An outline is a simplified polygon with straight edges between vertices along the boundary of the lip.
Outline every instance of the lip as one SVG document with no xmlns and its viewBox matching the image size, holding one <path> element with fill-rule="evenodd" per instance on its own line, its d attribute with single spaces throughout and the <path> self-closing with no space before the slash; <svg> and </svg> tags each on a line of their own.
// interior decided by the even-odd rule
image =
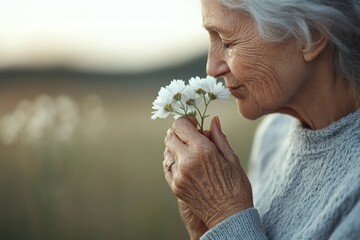
<svg viewBox="0 0 360 240">
<path fill-rule="evenodd" d="M 245 87 L 244 85 L 237 85 L 239 86 L 229 87 L 228 88 L 231 94 L 232 95 L 236 98 L 239 99 L 243 99 L 245 96 L 245 91 L 244 93 Z"/>
<path fill-rule="evenodd" d="M 242 85 L 238 85 L 240 86 L 230 87 L 228 87 L 228 88 L 231 93 L 232 94 L 238 90 L 238 89 L 242 87 Z"/>
</svg>

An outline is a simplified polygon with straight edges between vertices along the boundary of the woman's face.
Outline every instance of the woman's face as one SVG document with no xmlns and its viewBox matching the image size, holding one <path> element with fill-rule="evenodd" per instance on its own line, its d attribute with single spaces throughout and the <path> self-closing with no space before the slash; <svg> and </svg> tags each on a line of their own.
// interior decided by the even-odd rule
<svg viewBox="0 0 360 240">
<path fill-rule="evenodd" d="M 227 86 L 236 100 L 239 110 L 244 117 L 251 119 L 255 119 L 265 114 L 273 112 L 286 112 L 287 110 L 300 95 L 301 89 L 309 78 L 299 47 L 296 41 L 289 41 L 282 43 L 266 42 L 259 35 L 252 19 L 248 16 L 222 6 L 215 0 L 202 0 L 203 24 L 208 31 L 210 36 L 210 43 L 208 56 L 207 69 L 208 74 L 217 77 L 223 76 Z"/>
</svg>

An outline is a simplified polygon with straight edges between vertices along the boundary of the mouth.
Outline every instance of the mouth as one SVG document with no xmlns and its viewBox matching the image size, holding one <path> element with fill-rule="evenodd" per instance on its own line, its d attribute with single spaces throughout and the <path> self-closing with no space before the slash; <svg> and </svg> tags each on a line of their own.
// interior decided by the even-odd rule
<svg viewBox="0 0 360 240">
<path fill-rule="evenodd" d="M 228 88 L 232 96 L 233 96 L 237 99 L 244 99 L 246 95 L 246 89 L 245 85 L 240 85 L 236 86 L 229 86 Z"/>
<path fill-rule="evenodd" d="M 244 87 L 243 85 L 239 85 L 239 86 L 232 87 L 228 87 L 229 90 L 232 95 L 234 95 L 235 92 Z"/>
</svg>

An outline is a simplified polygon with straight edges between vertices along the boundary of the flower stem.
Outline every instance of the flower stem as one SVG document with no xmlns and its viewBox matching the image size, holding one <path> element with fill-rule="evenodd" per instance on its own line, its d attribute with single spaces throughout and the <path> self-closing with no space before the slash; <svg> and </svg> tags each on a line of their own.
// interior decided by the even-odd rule
<svg viewBox="0 0 360 240">
<path fill-rule="evenodd" d="M 179 100 L 180 104 L 181 102 L 182 108 L 184 111 L 185 115 L 187 115 L 187 108 L 181 100 Z"/>
<path fill-rule="evenodd" d="M 206 100 L 205 94 L 203 94 L 204 104 L 205 102 L 205 108 L 203 113 L 201 114 L 200 110 L 198 110 L 201 118 L 200 131 L 202 133 L 203 133 L 204 123 L 205 118 L 209 116 L 206 116 L 206 112 L 209 104 L 211 101 L 211 99 L 209 99 L 208 103 Z"/>
<path fill-rule="evenodd" d="M 199 114 L 202 120 L 202 121 L 201 125 L 197 120 L 197 124 L 200 128 L 200 132 L 203 133 L 203 119 L 202 114 L 199 108 L 195 105 L 193 105 Z"/>
</svg>

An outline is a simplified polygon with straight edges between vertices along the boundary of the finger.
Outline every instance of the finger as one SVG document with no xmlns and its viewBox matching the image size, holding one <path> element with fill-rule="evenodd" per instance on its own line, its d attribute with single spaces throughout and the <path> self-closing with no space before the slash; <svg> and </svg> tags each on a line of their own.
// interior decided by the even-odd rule
<svg viewBox="0 0 360 240">
<path fill-rule="evenodd" d="M 228 142 L 226 137 L 223 132 L 222 132 L 219 118 L 217 116 L 212 119 L 210 128 L 211 130 L 211 138 L 213 142 L 222 156 L 230 161 L 234 163 L 239 164 L 239 160 L 235 153 L 233 151 L 229 143 Z"/>
<path fill-rule="evenodd" d="M 172 171 L 175 165 L 176 164 L 172 165 L 170 169 L 169 170 L 169 165 L 173 163 L 172 162 L 176 161 L 174 155 L 166 148 L 164 152 L 163 170 L 164 172 L 165 178 L 169 185 L 170 187 L 172 184 L 173 178 Z"/>
<path fill-rule="evenodd" d="M 202 134 L 197 130 L 196 126 L 194 126 L 193 122 L 189 120 L 189 119 L 185 117 L 181 117 L 174 122 L 172 126 L 172 129 L 174 132 L 182 142 L 187 143 L 191 141 L 192 140 L 197 139 L 200 137 L 202 137 Z"/>
<path fill-rule="evenodd" d="M 184 116 L 184 118 L 188 119 L 193 125 L 195 128 L 197 127 L 198 123 L 197 119 L 195 117 L 189 116 Z"/>
<path fill-rule="evenodd" d="M 164 155 L 163 165 L 163 169 L 164 173 L 171 170 L 172 166 L 175 162 L 175 158 L 171 152 L 166 148 L 163 155 Z"/>
<path fill-rule="evenodd" d="M 211 131 L 207 130 L 205 130 L 201 133 L 205 136 L 211 141 Z"/>
<path fill-rule="evenodd" d="M 195 129 L 198 125 L 198 122 L 196 118 L 191 116 L 185 116 L 183 117 L 187 119 L 194 125 Z M 211 134 L 209 130 L 203 130 L 201 133 L 200 130 L 198 130 L 199 132 L 200 133 L 205 136 L 210 140 L 211 140 Z"/>
<path fill-rule="evenodd" d="M 193 125 L 196 129 L 198 125 L 198 122 L 196 118 L 191 116 L 184 116 L 184 118 L 188 119 Z M 199 132 L 200 133 L 205 136 L 209 139 L 211 140 L 211 134 L 209 130 L 203 130 L 201 133 L 200 130 L 198 130 Z"/>
<path fill-rule="evenodd" d="M 174 133 L 172 129 L 169 129 L 167 133 L 167 135 L 165 139 L 165 145 L 168 150 L 177 158 L 179 153 L 186 151 L 187 147 L 187 145 L 179 139 L 177 135 Z"/>
</svg>

